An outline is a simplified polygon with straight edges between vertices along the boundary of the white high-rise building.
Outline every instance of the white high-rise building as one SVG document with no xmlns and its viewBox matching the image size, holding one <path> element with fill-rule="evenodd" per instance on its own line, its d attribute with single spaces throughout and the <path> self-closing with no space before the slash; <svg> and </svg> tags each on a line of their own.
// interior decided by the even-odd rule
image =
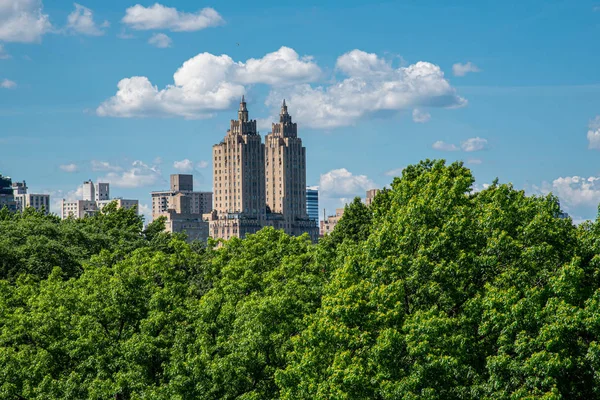
<svg viewBox="0 0 600 400">
<path fill-rule="evenodd" d="M 75 218 L 81 218 L 93 215 L 104 208 L 108 204 L 115 200 L 117 208 L 131 209 L 135 206 L 139 213 L 139 204 L 138 200 L 129 200 L 120 198 L 110 199 L 110 192 L 109 183 L 100 183 L 94 184 L 92 180 L 88 180 L 83 183 L 83 188 L 82 199 L 73 201 L 62 200 L 61 209 L 61 218 L 65 219 L 70 217 Z"/>
<path fill-rule="evenodd" d="M 22 212 L 27 208 L 31 207 L 40 212 L 43 210 L 45 214 L 48 214 L 50 207 L 50 196 L 47 194 L 34 194 L 28 193 L 28 188 L 25 181 L 21 182 L 14 182 L 12 186 L 14 198 L 16 205 L 16 210 Z"/>
</svg>

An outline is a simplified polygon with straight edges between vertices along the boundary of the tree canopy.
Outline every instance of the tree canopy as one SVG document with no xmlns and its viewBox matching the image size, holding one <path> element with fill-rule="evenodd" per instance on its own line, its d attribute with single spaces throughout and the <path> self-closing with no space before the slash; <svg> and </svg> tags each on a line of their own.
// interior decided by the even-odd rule
<svg viewBox="0 0 600 400">
<path fill-rule="evenodd" d="M 308 237 L 290 237 L 269 227 L 242 239 L 204 245 L 186 243 L 183 236 L 164 233 L 164 221 L 158 220 L 144 229 L 136 213 L 110 208 L 96 217 L 64 221 L 30 211 L 17 215 L 0 212 L 0 321 L 0 398 L 5 399 L 279 399 L 592 399 L 600 396 L 600 220 L 576 226 L 563 216 L 556 196 L 529 196 L 507 184 L 496 183 L 476 193 L 472 173 L 460 163 L 427 160 L 406 168 L 368 207 L 355 198 L 332 233 L 313 246 Z"/>
</svg>

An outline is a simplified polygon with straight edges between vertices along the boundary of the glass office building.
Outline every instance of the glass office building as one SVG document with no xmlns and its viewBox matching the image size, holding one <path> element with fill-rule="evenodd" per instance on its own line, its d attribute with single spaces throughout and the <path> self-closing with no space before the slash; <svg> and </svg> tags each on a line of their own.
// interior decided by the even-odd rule
<svg viewBox="0 0 600 400">
<path fill-rule="evenodd" d="M 318 187 L 307 187 L 306 192 L 306 206 L 307 212 L 309 219 L 315 221 L 317 224 L 319 220 L 319 214 L 318 191 Z"/>
</svg>

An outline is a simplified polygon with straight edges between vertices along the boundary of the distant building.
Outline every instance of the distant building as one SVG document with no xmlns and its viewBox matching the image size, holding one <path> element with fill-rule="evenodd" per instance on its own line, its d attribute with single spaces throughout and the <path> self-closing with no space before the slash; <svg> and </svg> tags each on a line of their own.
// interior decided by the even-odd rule
<svg viewBox="0 0 600 400">
<path fill-rule="evenodd" d="M 365 205 L 369 206 L 372 204 L 373 200 L 375 197 L 380 191 L 380 189 L 371 189 L 366 191 Z"/>
<path fill-rule="evenodd" d="M 203 214 L 211 213 L 212 205 L 212 192 L 193 192 L 193 176 L 186 174 L 173 174 L 170 177 L 171 188 L 167 191 L 156 191 L 151 193 L 152 197 L 152 214 L 154 219 L 162 216 L 166 217 L 165 228 L 167 232 L 177 233 L 181 232 L 186 233 L 189 241 L 195 240 L 206 241 L 209 235 L 209 224 L 203 218 Z"/>
<path fill-rule="evenodd" d="M 44 211 L 47 215 L 49 213 L 50 205 L 50 196 L 47 194 L 32 194 L 28 193 L 28 188 L 25 181 L 21 182 L 14 182 L 12 185 L 13 193 L 16 205 L 16 210 L 22 212 L 27 208 L 31 207 L 32 208 L 39 212 Z"/>
<path fill-rule="evenodd" d="M 139 204 L 138 200 L 131 200 L 120 198 L 110 199 L 110 190 L 109 183 L 99 183 L 95 184 L 90 180 L 83 182 L 82 199 L 73 201 L 62 200 L 61 205 L 61 219 L 72 218 L 83 218 L 87 216 L 91 216 L 102 210 L 108 204 L 115 201 L 118 208 L 130 209 L 135 207 L 139 214 Z"/>
<path fill-rule="evenodd" d="M 315 221 L 317 224 L 319 220 L 319 204 L 318 200 L 319 198 L 318 191 L 318 187 L 306 187 L 306 207 L 308 216 L 311 221 Z"/>
<path fill-rule="evenodd" d="M 154 219 L 161 215 L 166 215 L 169 209 L 174 208 L 174 199 L 177 194 L 182 193 L 186 195 L 190 200 L 190 213 L 202 215 L 208 213 L 212 210 L 212 204 L 213 194 L 210 192 L 197 192 L 193 191 L 193 175 L 181 174 L 172 174 L 170 177 L 171 186 L 169 190 L 163 191 L 157 191 L 151 192 L 152 200 L 152 215 Z"/>
<path fill-rule="evenodd" d="M 215 238 L 244 237 L 248 234 L 254 233 L 266 226 L 271 226 L 296 236 L 307 232 L 314 241 L 318 238 L 318 228 L 314 222 L 310 220 L 306 211 L 306 153 L 301 140 L 297 135 L 297 127 L 289 114 L 284 100 L 278 122 L 272 124 L 272 132 L 266 135 L 264 145 L 256 127 L 256 120 L 249 119 L 245 100 L 243 96 L 238 112 L 238 120 L 230 120 L 230 126 L 222 142 L 213 146 L 213 175 L 214 211 L 206 215 L 210 225 L 210 235 Z"/>
<path fill-rule="evenodd" d="M 7 207 L 9 211 L 13 212 L 16 211 L 16 203 L 14 197 L 12 186 L 12 181 L 10 177 L 3 177 L 0 173 L 0 210 L 5 207 Z"/>
<path fill-rule="evenodd" d="M 332 233 L 340 219 L 341 219 L 344 213 L 345 208 L 336 208 L 336 214 L 332 216 L 329 216 L 323 220 L 320 224 L 320 232 L 321 236 Z"/>
</svg>

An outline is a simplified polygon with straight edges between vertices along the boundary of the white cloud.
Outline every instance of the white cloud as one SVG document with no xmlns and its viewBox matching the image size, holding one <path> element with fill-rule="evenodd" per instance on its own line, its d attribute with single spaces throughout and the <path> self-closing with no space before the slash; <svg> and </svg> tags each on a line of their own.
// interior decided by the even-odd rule
<svg viewBox="0 0 600 400">
<path fill-rule="evenodd" d="M 76 172 L 78 170 L 78 166 L 76 164 L 72 163 L 70 164 L 60 165 L 59 167 L 62 171 L 72 173 L 72 172 Z"/>
<path fill-rule="evenodd" d="M 184 160 L 174 162 L 173 167 L 181 172 L 190 172 L 194 170 L 194 163 L 188 159 L 184 159 Z"/>
<path fill-rule="evenodd" d="M 332 170 L 320 176 L 320 181 L 319 188 L 324 197 L 342 197 L 363 196 L 367 190 L 372 189 L 377 187 L 377 185 L 365 175 L 354 175 L 345 168 Z"/>
<path fill-rule="evenodd" d="M 80 34 L 92 36 L 102 36 L 105 32 L 99 27 L 107 27 L 110 25 L 107 20 L 99 26 L 97 26 L 93 19 L 93 10 L 74 2 L 75 10 L 68 15 L 67 22 L 66 31 L 73 34 Z"/>
<path fill-rule="evenodd" d="M 436 150 L 443 151 L 458 151 L 459 149 L 456 145 L 444 142 L 445 141 L 437 141 L 433 143 L 432 148 Z"/>
<path fill-rule="evenodd" d="M 431 115 L 427 112 L 422 111 L 418 109 L 414 109 L 412 113 L 412 117 L 414 122 L 420 123 L 424 123 L 429 121 L 431 117 Z"/>
<path fill-rule="evenodd" d="M 11 57 L 5 50 L 3 44 L 0 43 L 0 59 L 10 59 Z"/>
<path fill-rule="evenodd" d="M 394 177 L 398 176 L 402 176 L 402 172 L 404 169 L 404 167 L 400 167 L 402 168 L 398 168 L 386 171 L 384 174 L 386 176 Z"/>
<path fill-rule="evenodd" d="M 201 161 L 197 163 L 197 168 L 203 169 L 208 167 L 209 166 L 209 162 L 204 160 L 201 160 Z"/>
<path fill-rule="evenodd" d="M 572 177 L 559 177 L 552 182 L 552 190 L 559 198 L 563 202 L 569 207 L 588 206 L 597 206 L 600 202 L 600 177 L 587 177 L 574 176 Z"/>
<path fill-rule="evenodd" d="M 172 41 L 170 37 L 163 33 L 157 33 L 153 35 L 152 35 L 148 41 L 148 43 L 156 47 L 161 48 L 166 48 L 171 47 Z"/>
<path fill-rule="evenodd" d="M 150 7 L 145 7 L 139 4 L 127 9 L 126 14 L 123 18 L 122 22 L 137 30 L 167 29 L 173 31 L 196 31 L 211 27 L 222 25 L 224 21 L 217 11 L 211 8 L 205 8 L 195 13 L 187 13 L 178 11 L 177 9 L 164 6 L 158 3 L 156 3 Z"/>
<path fill-rule="evenodd" d="M 471 152 L 480 151 L 486 148 L 487 144 L 488 141 L 485 139 L 477 137 L 473 138 L 470 138 L 465 141 L 462 142 L 461 145 L 462 150 L 466 152 Z"/>
<path fill-rule="evenodd" d="M 454 64 L 452 68 L 453 72 L 454 75 L 460 77 L 464 76 L 468 73 L 475 72 L 479 72 L 481 71 L 479 67 L 478 67 L 474 64 L 470 62 L 468 62 L 464 64 L 458 63 Z"/>
<path fill-rule="evenodd" d="M 152 222 L 152 211 L 150 206 L 146 204 L 138 203 L 138 213 L 144 217 L 144 220 L 145 224 Z"/>
<path fill-rule="evenodd" d="M 471 164 L 476 165 L 482 164 L 482 160 L 480 159 L 468 159 L 467 162 L 467 164 Z"/>
<path fill-rule="evenodd" d="M 44 34 L 50 31 L 52 28 L 48 15 L 43 13 L 43 5 L 41 0 L 0 0 L 0 40 L 7 42 L 20 42 L 24 43 L 39 42 Z"/>
<path fill-rule="evenodd" d="M 428 107 L 438 107 L 453 108 L 465 106 L 468 102 L 456 94 L 456 90 L 449 84 L 439 66 L 421 61 L 409 66 L 395 69 L 376 55 L 358 50 L 354 50 L 339 57 L 336 64 L 336 69 L 348 77 L 327 86 L 313 86 L 306 84 L 299 85 L 283 90 L 270 91 L 266 104 L 271 107 L 278 107 L 282 98 L 289 99 L 288 105 L 296 120 L 307 126 L 315 128 L 332 128 L 353 125 L 361 118 L 370 114 L 382 111 L 396 111 L 413 108 Z"/>
<path fill-rule="evenodd" d="M 8 89 L 12 89 L 16 87 L 17 86 L 16 82 L 13 81 L 8 79 L 5 79 L 0 82 L 0 88 Z"/>
<path fill-rule="evenodd" d="M 110 164 L 109 162 L 103 161 L 92 160 L 90 163 L 93 171 L 120 171 L 123 169 L 119 166 Z"/>
<path fill-rule="evenodd" d="M 588 127 L 589 129 L 587 133 L 587 138 L 589 143 L 588 146 L 589 149 L 600 149 L 600 116 L 598 116 L 593 120 L 591 120 Z"/>
<path fill-rule="evenodd" d="M 135 188 L 153 185 L 164 181 L 163 180 L 161 173 L 157 166 L 149 166 L 141 161 L 137 160 L 132 163 L 131 168 L 121 172 L 110 172 L 103 177 L 98 178 L 98 181 L 107 182 L 116 187 L 131 188 Z"/>
<path fill-rule="evenodd" d="M 173 75 L 174 83 L 161 90 L 152 84 L 147 77 L 139 76 L 122 79 L 119 83 L 116 95 L 102 103 L 96 111 L 99 116 L 127 117 L 170 116 L 179 116 L 190 119 L 210 117 L 212 112 L 229 108 L 233 101 L 237 101 L 246 91 L 244 84 L 264 83 L 273 85 L 277 84 L 305 82 L 315 79 L 320 70 L 308 57 L 300 57 L 293 49 L 282 47 L 277 51 L 266 55 L 261 60 L 251 59 L 246 62 L 235 62 L 227 55 L 218 56 L 208 53 L 202 53 L 186 61 Z"/>
</svg>

